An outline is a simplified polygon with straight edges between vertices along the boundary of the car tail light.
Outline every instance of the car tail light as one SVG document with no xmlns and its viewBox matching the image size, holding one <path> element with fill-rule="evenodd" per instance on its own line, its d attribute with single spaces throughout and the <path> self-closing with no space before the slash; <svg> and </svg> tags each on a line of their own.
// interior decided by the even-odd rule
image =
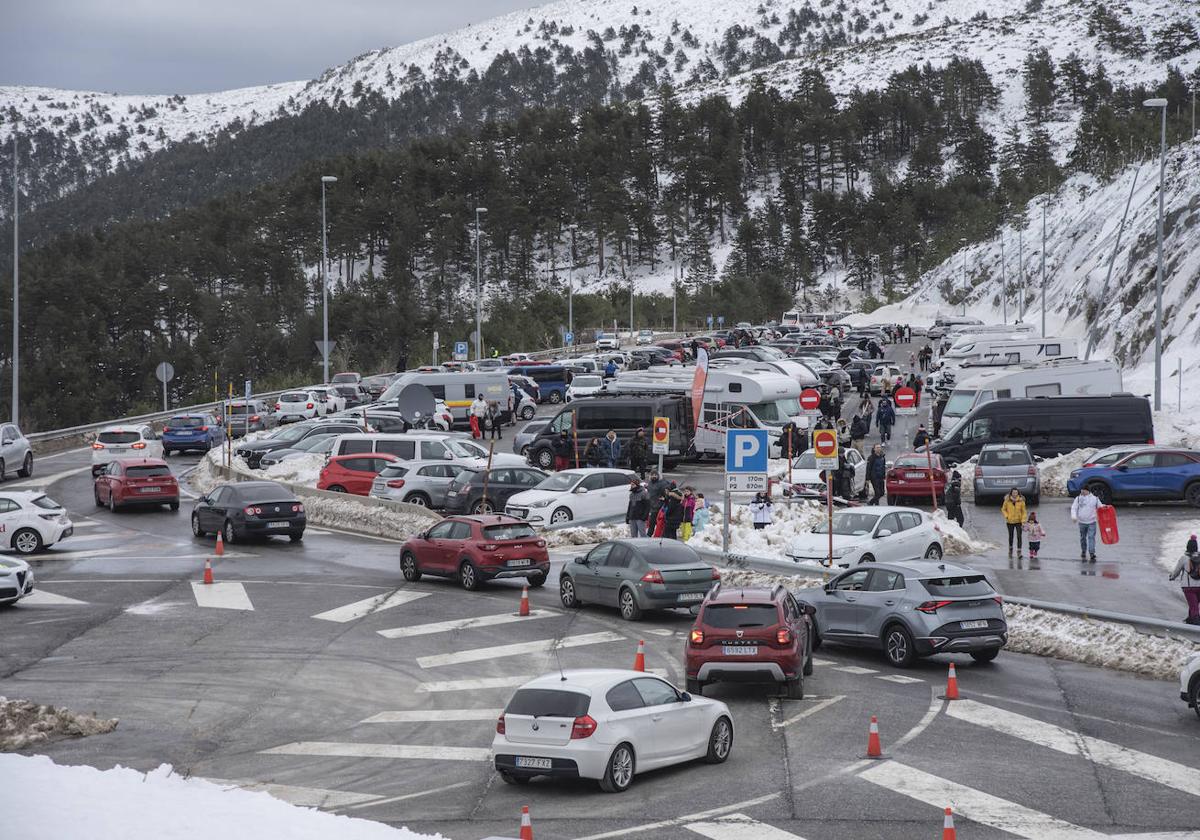
<svg viewBox="0 0 1200 840">
<path fill-rule="evenodd" d="M 506 734 L 505 719 L 504 714 L 501 714 L 497 720 L 496 729 L 496 733 L 502 735 Z"/>
<path fill-rule="evenodd" d="M 105 449 L 105 445 L 98 442 L 92 444 L 93 450 L 101 450 Z"/>
<path fill-rule="evenodd" d="M 640 577 L 642 582 L 663 584 L 664 580 L 659 570 L 654 569 Z"/>
<path fill-rule="evenodd" d="M 1148 445 L 1155 445 L 1155 442 L 1153 438 L 1149 438 L 1147 442 Z"/>
<path fill-rule="evenodd" d="M 720 573 L 717 569 L 713 568 L 711 574 L 711 580 L 718 581 L 721 579 Z"/>
<path fill-rule="evenodd" d="M 312 402 L 308 402 L 310 403 L 307 403 L 307 409 L 312 409 L 314 408 L 314 404 Z"/>
<path fill-rule="evenodd" d="M 598 723 L 589 715 L 580 716 L 575 718 L 570 736 L 572 740 L 589 738 L 596 731 Z"/>
<path fill-rule="evenodd" d="M 538 548 L 545 548 L 546 546 L 546 541 L 544 540 L 539 539 L 536 544 Z"/>
<path fill-rule="evenodd" d="M 935 601 L 927 601 L 916 607 L 915 610 L 928 614 L 935 614 L 937 610 L 954 602 L 947 600 L 937 600 Z"/>
<path fill-rule="evenodd" d="M 1027 474 L 1030 476 L 1037 476 L 1037 469 L 1035 465 L 1030 465 L 1027 470 Z"/>
<path fill-rule="evenodd" d="M 390 488 L 398 489 L 403 487 L 406 482 L 402 479 L 393 479 L 386 482 L 386 486 Z"/>
<path fill-rule="evenodd" d="M 162 431 L 165 435 L 166 434 L 172 433 L 172 428 L 170 427 L 164 427 Z"/>
<path fill-rule="evenodd" d="M 140 450 L 146 448 L 146 442 L 138 442 L 133 444 L 130 448 Z"/>
<path fill-rule="evenodd" d="M 303 504 L 293 504 L 291 509 L 293 513 L 299 513 L 304 512 L 304 508 Z"/>
<path fill-rule="evenodd" d="M 259 415 L 253 415 L 249 418 L 250 422 L 259 422 L 260 420 L 261 419 Z"/>
<path fill-rule="evenodd" d="M 976 478 L 981 478 L 983 475 L 983 471 L 980 466 L 976 466 L 974 470 L 974 474 Z"/>
<path fill-rule="evenodd" d="M 277 402 L 275 406 L 275 410 L 277 411 L 281 410 L 281 403 Z"/>
<path fill-rule="evenodd" d="M 482 551 L 495 551 L 499 548 L 497 544 L 481 544 L 478 548 Z"/>
<path fill-rule="evenodd" d="M 998 595 L 994 596 L 993 596 L 992 600 L 996 602 L 998 604 L 1003 605 L 1003 600 L 1002 596 Z"/>
<path fill-rule="evenodd" d="M 790 629 L 786 628 L 781 628 L 777 630 L 776 639 L 777 643 L 781 645 L 787 645 L 791 643 L 792 639 L 792 635 Z"/>
<path fill-rule="evenodd" d="M 700 645 L 704 643 L 704 634 L 702 630 L 698 629 L 692 629 L 690 635 L 691 644 Z"/>
<path fill-rule="evenodd" d="M 249 506 L 244 509 L 244 513 L 247 515 L 262 515 L 262 508 L 260 507 Z"/>
<path fill-rule="evenodd" d="M 205 432 L 209 431 L 209 427 L 206 425 L 199 427 L 198 431 Z"/>
</svg>

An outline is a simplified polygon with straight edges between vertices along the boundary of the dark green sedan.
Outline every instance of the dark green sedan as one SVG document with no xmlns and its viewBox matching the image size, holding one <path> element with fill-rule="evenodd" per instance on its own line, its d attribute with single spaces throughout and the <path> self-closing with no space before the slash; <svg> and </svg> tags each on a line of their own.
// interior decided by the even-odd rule
<svg viewBox="0 0 1200 840">
<path fill-rule="evenodd" d="M 623 619 L 631 621 L 638 620 L 646 609 L 689 608 L 701 602 L 713 583 L 720 579 L 720 573 L 683 542 L 667 539 L 638 538 L 608 541 L 597 546 L 585 556 L 576 558 L 560 572 L 560 598 L 564 607 L 571 608 L 587 603 L 618 608 Z"/>
</svg>

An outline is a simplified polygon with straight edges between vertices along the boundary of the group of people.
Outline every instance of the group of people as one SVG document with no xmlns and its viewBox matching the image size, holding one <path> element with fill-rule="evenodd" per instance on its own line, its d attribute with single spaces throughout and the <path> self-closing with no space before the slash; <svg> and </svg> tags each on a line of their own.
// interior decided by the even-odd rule
<svg viewBox="0 0 1200 840">
<path fill-rule="evenodd" d="M 615 468 L 622 459 L 622 445 L 614 429 L 609 429 L 603 438 L 594 437 L 586 444 L 581 456 L 577 458 L 575 440 L 567 430 L 561 431 L 558 438 L 554 441 L 555 469 L 559 471 L 579 466 Z M 632 463 L 638 450 L 638 437 L 630 442 L 630 457 Z M 645 441 L 644 432 L 638 430 L 643 445 Z M 642 465 L 644 470 L 644 455 Z"/>
<path fill-rule="evenodd" d="M 692 487 L 679 487 L 675 482 L 664 479 L 657 471 L 652 471 L 648 482 L 636 478 L 631 480 L 625 520 L 628 526 L 630 538 L 649 537 L 681 540 L 685 542 L 708 525 L 711 515 L 703 493 L 696 493 Z"/>
<path fill-rule="evenodd" d="M 468 418 L 472 437 L 477 440 L 485 437 L 485 432 L 490 434 L 491 439 L 500 439 L 504 416 L 497 402 L 493 400 L 485 400 L 482 394 L 477 394 L 469 409 Z M 510 408 L 509 414 L 511 418 L 512 413 Z"/>
</svg>

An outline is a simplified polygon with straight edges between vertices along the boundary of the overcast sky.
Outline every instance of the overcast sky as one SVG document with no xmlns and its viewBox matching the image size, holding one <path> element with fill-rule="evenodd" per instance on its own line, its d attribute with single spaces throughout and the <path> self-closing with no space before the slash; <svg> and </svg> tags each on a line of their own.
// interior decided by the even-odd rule
<svg viewBox="0 0 1200 840">
<path fill-rule="evenodd" d="M 192 93 L 311 78 L 372 48 L 395 45 L 465 26 L 511 10 L 539 5 L 540 0 L 242 0 L 0 0 L 0 85 L 32 85 L 128 93 Z"/>
</svg>

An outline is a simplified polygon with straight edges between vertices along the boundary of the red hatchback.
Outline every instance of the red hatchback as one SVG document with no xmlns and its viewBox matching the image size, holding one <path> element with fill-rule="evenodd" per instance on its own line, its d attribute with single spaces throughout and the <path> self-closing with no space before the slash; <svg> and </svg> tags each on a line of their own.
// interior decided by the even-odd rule
<svg viewBox="0 0 1200 840">
<path fill-rule="evenodd" d="M 107 506 L 111 512 L 130 505 L 168 505 L 172 511 L 178 510 L 180 502 L 180 493 L 177 481 L 166 462 L 158 459 L 118 459 L 107 464 L 94 480 L 94 498 L 97 506 Z"/>
<path fill-rule="evenodd" d="M 541 539 L 529 524 L 514 517 L 502 515 L 450 516 L 404 543 L 401 550 L 401 570 L 406 581 L 418 581 L 424 574 L 457 578 L 466 590 L 473 591 L 486 581 L 499 578 L 525 578 L 533 588 L 543 586 L 551 568 L 545 540 Z"/>
<path fill-rule="evenodd" d="M 385 466 L 397 460 L 395 456 L 385 453 L 361 453 L 357 454 L 335 456 L 330 458 L 322 470 L 317 485 L 317 489 L 363 496 L 368 496 L 375 478 Z"/>
<path fill-rule="evenodd" d="M 923 453 L 908 453 L 898 457 L 886 474 L 885 487 L 888 505 L 897 504 L 899 499 L 906 498 L 930 500 L 932 495 L 936 494 L 939 504 L 944 504 L 944 494 L 947 481 L 947 470 L 941 456 L 934 454 L 930 456 Z"/>
</svg>

